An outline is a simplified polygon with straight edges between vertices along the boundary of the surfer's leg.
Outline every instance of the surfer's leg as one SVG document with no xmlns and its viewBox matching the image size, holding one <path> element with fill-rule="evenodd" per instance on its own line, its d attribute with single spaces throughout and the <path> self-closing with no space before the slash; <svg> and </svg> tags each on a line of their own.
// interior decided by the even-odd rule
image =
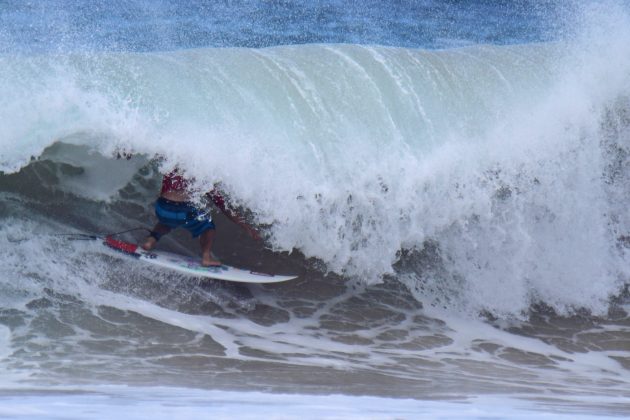
<svg viewBox="0 0 630 420">
<path fill-rule="evenodd" d="M 148 251 L 154 248 L 160 238 L 171 231 L 171 228 L 167 226 L 160 223 L 157 223 L 153 229 L 150 234 L 145 240 L 142 246 L 143 249 Z"/>
<path fill-rule="evenodd" d="M 212 229 L 208 229 L 200 235 L 200 243 L 202 254 L 202 266 L 220 266 L 221 262 L 213 257 L 211 251 L 216 230 Z"/>
</svg>

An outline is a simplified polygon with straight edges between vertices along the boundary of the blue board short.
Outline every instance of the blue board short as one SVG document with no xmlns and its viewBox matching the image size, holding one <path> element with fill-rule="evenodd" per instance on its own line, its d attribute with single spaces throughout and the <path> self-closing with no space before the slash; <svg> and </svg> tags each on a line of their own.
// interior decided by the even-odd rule
<svg viewBox="0 0 630 420">
<path fill-rule="evenodd" d="M 193 237 L 196 237 L 208 230 L 216 229 L 208 212 L 205 212 L 197 208 L 191 202 L 178 202 L 172 201 L 159 197 L 155 204 L 155 212 L 160 223 L 171 228 L 175 228 L 182 227 L 190 231 Z"/>
</svg>

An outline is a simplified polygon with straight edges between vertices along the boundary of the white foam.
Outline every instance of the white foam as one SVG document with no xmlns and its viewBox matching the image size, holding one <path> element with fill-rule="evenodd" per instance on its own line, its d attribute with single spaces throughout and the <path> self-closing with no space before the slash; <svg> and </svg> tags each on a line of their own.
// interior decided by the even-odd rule
<svg viewBox="0 0 630 420">
<path fill-rule="evenodd" d="M 468 360 L 497 361 L 495 357 L 488 357 L 482 353 L 475 354 L 471 352 L 473 343 L 483 341 L 507 348 L 513 348 L 523 352 L 540 355 L 552 358 L 559 369 L 550 370 L 546 369 L 530 368 L 524 365 L 519 367 L 537 374 L 549 381 L 549 385 L 569 387 L 572 382 L 571 378 L 581 378 L 585 381 L 592 381 L 593 385 L 608 378 L 612 382 L 619 381 L 619 385 L 609 389 L 609 393 L 620 392 L 622 396 L 630 384 L 623 374 L 624 367 L 610 356 L 616 356 L 618 352 L 601 350 L 585 352 L 572 352 L 563 350 L 551 344 L 545 343 L 541 338 L 521 336 L 498 328 L 483 322 L 456 317 L 441 310 L 428 309 L 427 315 L 436 317 L 445 322 L 450 331 L 445 334 L 453 340 L 451 344 L 440 347 L 439 352 L 445 355 L 466 354 Z"/>
<path fill-rule="evenodd" d="M 11 332 L 9 328 L 2 325 L 0 325 L 0 362 L 5 358 L 11 353 L 11 348 L 10 344 L 11 336 Z"/>
<path fill-rule="evenodd" d="M 516 399 L 484 397 L 463 399 L 457 402 L 385 398 L 361 396 L 323 395 L 294 395 L 251 392 L 208 391 L 182 388 L 140 388 L 113 386 L 64 388 L 35 389 L 26 394 L 15 394 L 5 391 L 0 399 L 0 416 L 9 416 L 13 418 L 48 418 L 60 416 L 67 419 L 94 419 L 118 417 L 129 419 L 145 418 L 160 419 L 186 418 L 241 419 L 387 419 L 391 418 L 410 419 L 497 419 L 508 418 L 517 420 L 538 418 L 561 419 L 594 419 L 606 415 L 614 416 L 615 412 L 596 411 L 587 407 L 581 409 L 574 407 L 554 408 Z M 597 403 L 597 399 L 577 399 L 574 403 Z M 608 402 L 624 403 L 616 399 Z M 47 391 L 56 392 L 46 396 Z"/>
</svg>

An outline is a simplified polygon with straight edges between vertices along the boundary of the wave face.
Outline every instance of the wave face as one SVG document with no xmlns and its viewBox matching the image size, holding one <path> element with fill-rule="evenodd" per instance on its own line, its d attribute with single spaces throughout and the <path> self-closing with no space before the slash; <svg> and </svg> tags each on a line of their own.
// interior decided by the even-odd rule
<svg viewBox="0 0 630 420">
<path fill-rule="evenodd" d="M 220 181 L 236 203 L 250 209 L 257 224 L 267 227 L 268 243 L 277 251 L 297 250 L 324 263 L 326 270 L 372 283 L 393 274 L 423 295 L 430 288 L 437 298 L 455 298 L 461 308 L 507 314 L 520 313 L 539 300 L 563 311 L 575 306 L 603 312 L 610 296 L 620 291 L 628 256 L 619 241 L 628 230 L 625 208 L 627 129 L 628 64 L 623 21 L 607 21 L 609 32 L 589 33 L 587 42 L 506 46 L 482 46 L 440 51 L 352 45 L 311 45 L 253 49 L 198 49 L 159 53 L 78 53 L 67 55 L 3 56 L 0 60 L 2 115 L 0 168 L 6 173 L 18 172 L 54 144 L 81 145 L 108 157 L 123 149 L 147 157 L 166 156 L 162 171 L 178 163 L 197 179 L 201 189 Z M 72 180 L 95 199 L 116 200 L 136 169 L 112 160 L 99 173 L 117 172 L 106 187 L 98 174 Z M 72 152 L 60 152 L 57 161 L 72 163 Z"/>
</svg>

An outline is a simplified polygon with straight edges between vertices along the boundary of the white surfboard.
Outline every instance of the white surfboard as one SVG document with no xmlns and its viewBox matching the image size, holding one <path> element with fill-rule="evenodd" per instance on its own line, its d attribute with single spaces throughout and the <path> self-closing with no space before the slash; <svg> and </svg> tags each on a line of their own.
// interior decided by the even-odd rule
<svg viewBox="0 0 630 420">
<path fill-rule="evenodd" d="M 263 273 L 240 269 L 226 265 L 205 267 L 201 265 L 200 259 L 158 250 L 145 251 L 136 244 L 131 243 L 109 237 L 104 238 L 103 244 L 110 248 L 140 260 L 147 263 L 162 267 L 193 276 L 210 278 L 235 282 L 256 283 L 274 283 L 286 281 L 297 278 L 297 276 L 286 276 Z"/>
</svg>

